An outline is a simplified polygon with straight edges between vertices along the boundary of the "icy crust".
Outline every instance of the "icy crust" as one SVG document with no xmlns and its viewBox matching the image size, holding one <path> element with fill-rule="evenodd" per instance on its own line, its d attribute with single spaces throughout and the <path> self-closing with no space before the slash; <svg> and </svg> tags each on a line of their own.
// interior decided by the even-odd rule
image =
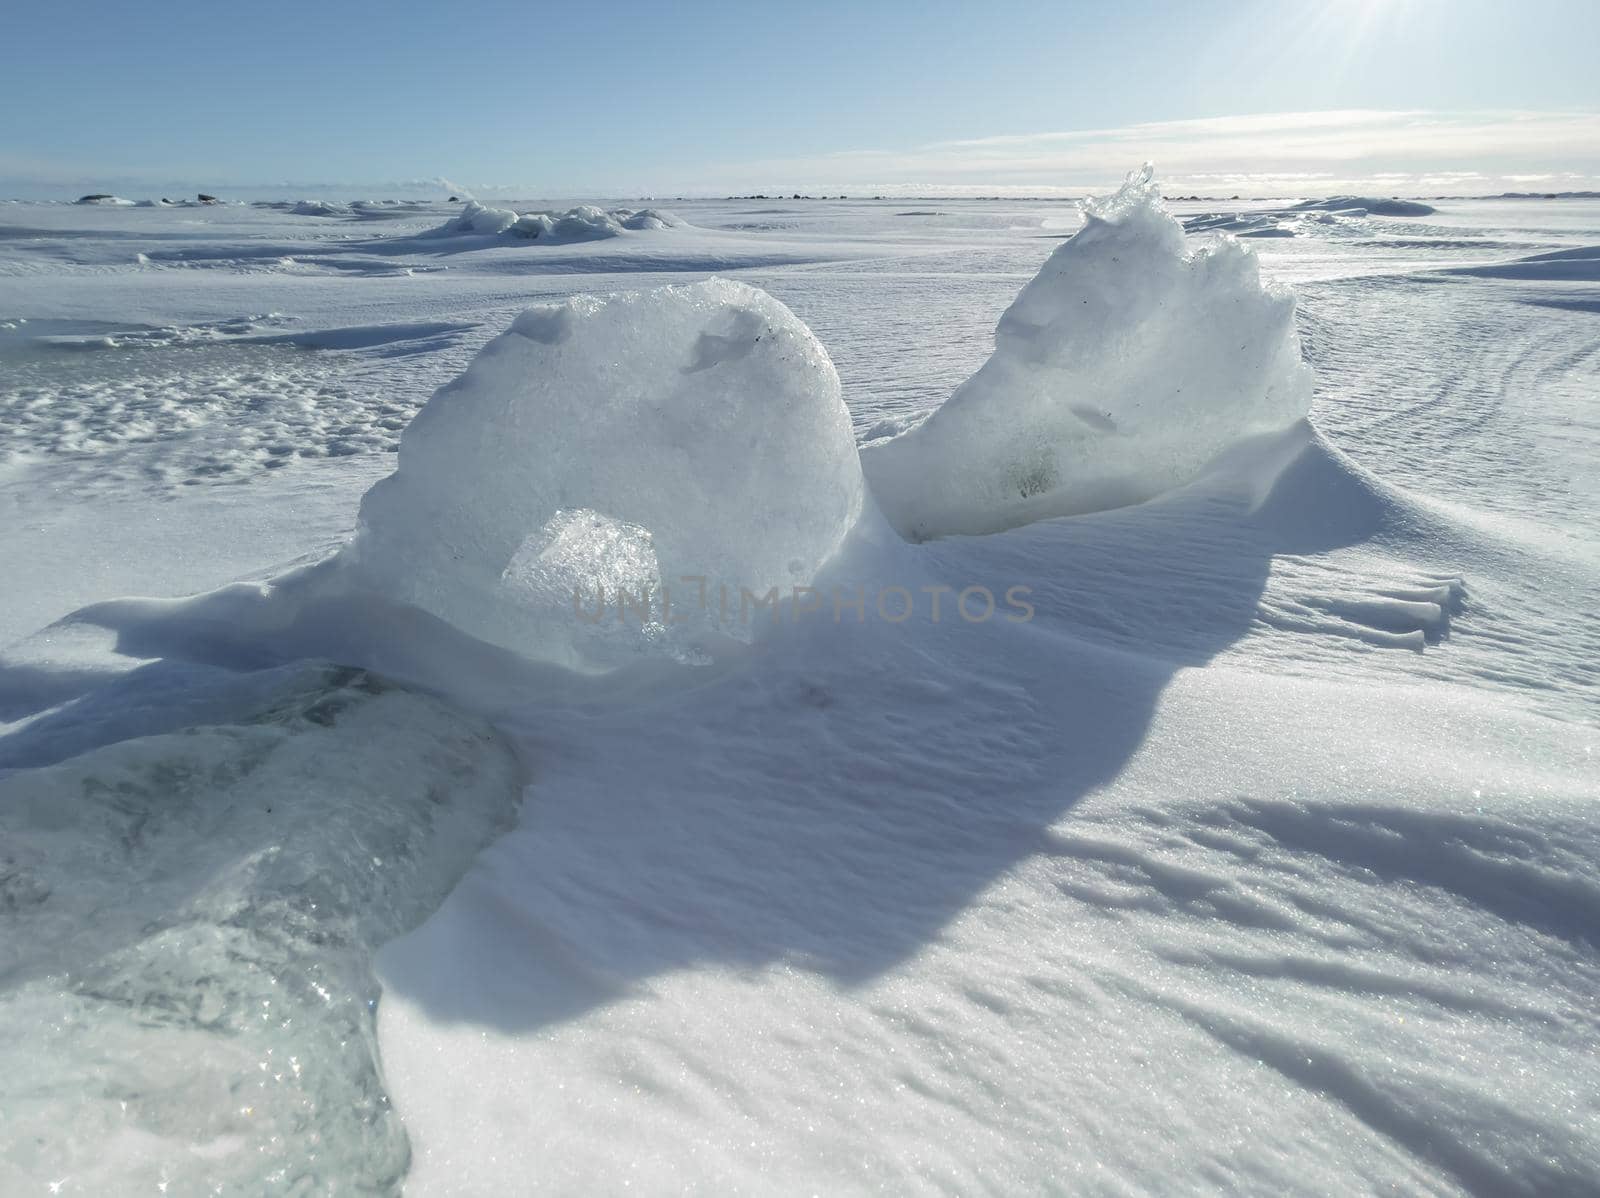
<svg viewBox="0 0 1600 1198">
<path fill-rule="evenodd" d="M 341 560 L 361 585 L 430 612 L 472 635 L 537 659 L 600 667 L 611 648 L 596 639 L 627 624 L 613 614 L 598 631 L 576 611 L 665 580 L 683 599 L 671 622 L 732 624 L 698 598 L 727 586 L 733 596 L 807 584 L 840 543 L 860 512 L 864 482 L 833 363 L 807 327 L 777 300 L 745 285 L 717 279 L 694 285 L 595 297 L 530 308 L 481 352 L 462 376 L 433 395 L 402 435 L 397 471 L 374 486 L 362 500 L 358 535 Z"/>
<path fill-rule="evenodd" d="M 372 951 L 429 915 L 485 844 L 510 824 L 523 779 L 512 748 L 482 720 L 354 669 L 303 663 L 223 684 L 211 694 L 210 725 L 131 739 L 0 780 L 0 1060 L 0 1193 L 153 1193 L 392 1193 L 410 1161 L 406 1135 L 386 1096 L 374 1044 Z M 193 718 L 180 708 L 169 723 Z"/>
<path fill-rule="evenodd" d="M 622 235 L 626 231 L 656 230 L 679 226 L 684 222 L 670 213 L 654 209 L 637 210 L 626 208 L 607 210 L 591 205 L 583 205 L 561 212 L 534 212 L 519 214 L 513 210 L 490 207 L 470 200 L 459 214 L 429 235 L 442 237 L 466 235 L 492 236 L 505 235 L 546 242 L 567 243 L 608 239 Z"/>
<path fill-rule="evenodd" d="M 1223 236 L 1192 247 L 1162 206 L 1148 166 L 1108 199 L 1087 203 L 1085 228 L 1059 248 L 1001 317 L 993 356 L 923 423 L 904 435 L 863 448 L 863 466 L 876 499 L 902 534 L 917 539 L 948 534 L 993 532 L 1050 516 L 1082 513 L 1141 501 L 1191 480 L 1225 446 L 1248 435 L 1286 428 L 1309 412 L 1312 373 L 1302 360 L 1290 292 L 1260 282 L 1256 257 L 1235 239 Z"/>
</svg>

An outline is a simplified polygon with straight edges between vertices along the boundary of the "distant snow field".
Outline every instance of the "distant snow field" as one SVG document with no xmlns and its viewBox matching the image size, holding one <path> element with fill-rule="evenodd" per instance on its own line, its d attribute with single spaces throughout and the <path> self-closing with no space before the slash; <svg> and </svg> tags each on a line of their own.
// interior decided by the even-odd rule
<svg viewBox="0 0 1600 1198">
<path fill-rule="evenodd" d="M 1600 200 L 1163 202 L 1148 172 L 1095 203 L 865 200 L 459 203 L 352 201 L 6 204 L 0 222 L 0 1193 L 1160 1192 L 1600 1193 L 1600 686 Z"/>
</svg>

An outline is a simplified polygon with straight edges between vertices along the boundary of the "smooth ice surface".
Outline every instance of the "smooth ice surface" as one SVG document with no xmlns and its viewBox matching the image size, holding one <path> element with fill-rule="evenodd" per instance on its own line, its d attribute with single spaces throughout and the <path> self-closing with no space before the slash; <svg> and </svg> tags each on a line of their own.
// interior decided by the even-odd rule
<svg viewBox="0 0 1600 1198">
<path fill-rule="evenodd" d="M 1085 227 L 1059 247 L 999 320 L 991 358 L 919 427 L 863 451 L 864 468 L 883 511 L 902 533 L 916 538 L 995 531 L 1034 520 L 1139 502 L 1190 480 L 1218 452 L 1241 437 L 1285 428 L 1309 412 L 1312 376 L 1302 360 L 1290 292 L 1260 283 L 1256 256 L 1228 235 L 1191 247 L 1177 222 L 1164 212 L 1148 167 L 1111 198 L 1087 206 Z"/>
<path fill-rule="evenodd" d="M 605 652 L 576 609 L 599 609 L 623 587 L 635 595 L 689 578 L 694 595 L 756 594 L 808 584 L 850 528 L 863 502 L 860 468 L 836 373 L 825 351 L 802 322 L 770 296 L 742 284 L 717 280 L 690 286 L 578 299 L 529 309 L 419 412 L 401 439 L 398 468 L 362 501 L 360 530 L 345 559 L 358 584 L 431 612 L 464 632 L 530 656 L 580 664 L 605 664 Z M 680 615 L 744 631 L 710 602 Z M 619 611 L 607 622 L 625 654 L 630 634 Z"/>
</svg>

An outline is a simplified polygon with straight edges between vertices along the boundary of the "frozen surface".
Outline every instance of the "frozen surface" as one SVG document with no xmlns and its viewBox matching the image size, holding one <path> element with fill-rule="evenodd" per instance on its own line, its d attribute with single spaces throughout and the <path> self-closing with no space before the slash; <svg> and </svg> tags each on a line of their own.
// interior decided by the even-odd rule
<svg viewBox="0 0 1600 1198">
<path fill-rule="evenodd" d="M 591 610 L 623 587 L 638 596 L 692 577 L 695 592 L 763 594 L 805 585 L 839 545 L 861 508 L 863 481 L 833 363 L 808 329 L 777 301 L 741 283 L 712 282 L 530 308 L 481 352 L 464 375 L 435 394 L 406 429 L 395 474 L 377 485 L 362 501 L 359 533 L 344 557 L 358 584 L 429 611 L 462 631 L 528 655 L 584 665 L 574 591 Z"/>
<path fill-rule="evenodd" d="M 894 526 L 909 537 L 991 532 L 1041 518 L 1085 512 L 1140 501 L 1191 480 L 1212 457 L 1241 437 L 1283 429 L 1309 413 L 1312 378 L 1302 359 L 1289 292 L 1260 284 L 1255 256 L 1229 236 L 1191 248 L 1177 222 L 1163 211 L 1148 167 L 1112 197 L 1088 208 L 1086 227 L 1059 248 L 999 319 L 993 356 L 921 425 L 894 439 L 870 445 L 862 456 L 874 493 Z"/>
<path fill-rule="evenodd" d="M 1076 325 L 1048 303 L 1071 292 L 1041 267 L 1083 225 L 1074 204 L 970 201 L 669 201 L 685 222 L 562 245 L 505 233 L 429 237 L 462 205 L 323 197 L 333 210 L 300 214 L 293 205 L 0 206 L 0 1191 L 1584 1193 L 1600 1188 L 1600 202 L 1436 201 L 1423 216 L 1279 202 L 1172 204 L 1125 231 L 1148 280 L 1233 231 L 1274 285 L 1293 284 L 1294 328 L 1316 380 L 1308 422 L 1250 435 L 1138 503 L 1061 518 L 1012 509 L 986 534 L 909 543 L 879 519 L 869 486 L 860 517 L 810 577 L 833 609 L 765 611 L 735 631 L 743 643 L 628 663 L 662 647 L 571 618 L 535 635 L 523 608 L 400 603 L 404 590 L 351 586 L 347 540 L 364 492 L 394 472 L 401 432 L 425 403 L 473 408 L 439 445 L 486 435 L 418 494 L 462 493 L 472 530 L 492 527 L 505 560 L 475 562 L 473 578 L 528 599 L 598 573 L 617 580 L 666 569 L 662 543 L 727 545 L 742 563 L 791 534 L 753 535 L 774 496 L 739 476 L 741 437 L 771 432 L 786 452 L 850 462 L 780 434 L 826 372 L 681 369 L 737 311 L 771 314 L 773 327 L 812 332 L 836 370 L 846 421 L 869 448 L 937 417 L 961 380 L 997 374 L 995 325 L 1025 289 L 1070 343 Z M 1203 309 L 1156 318 L 1152 291 L 1077 243 L 1095 270 L 1080 295 L 1162 331 L 1170 348 L 1195 349 Z M 477 357 L 528 308 L 594 310 L 565 357 L 536 341 Z M 719 489 L 686 504 L 644 413 L 664 400 L 684 458 Z M 570 465 L 615 487 L 500 516 Z M 517 215 L 641 203 L 563 196 L 494 201 Z M 1199 279 L 1243 283 L 1238 246 L 1194 257 Z M 483 630 L 513 611 L 511 654 L 449 621 Z M 1230 285 L 1207 293 L 1271 312 L 1270 294 Z M 973 422 L 976 462 L 1010 427 Z M 570 394 L 540 393 L 553 365 L 569 366 Z M 944 456 L 916 493 L 938 507 Z M 980 587 L 997 599 L 992 618 L 969 620 Z M 425 525 L 397 553 L 432 554 Z M 1206 365 L 1182 353 L 1162 382 Z"/>
<path fill-rule="evenodd" d="M 383 1091 L 373 1037 L 371 951 L 424 918 L 514 810 L 520 773 L 510 747 L 481 722 L 355 670 L 309 664 L 244 676 L 196 669 L 142 688 L 126 684 L 70 721 L 44 719 L 6 738 L 4 765 L 44 763 L 0 779 L 0 1106 L 0 1191 L 40 1193 L 64 1177 L 87 1193 L 380 1190 L 393 1186 L 408 1164 L 407 1141 Z M 117 743 L 54 763 L 84 734 L 86 722 Z"/>
</svg>

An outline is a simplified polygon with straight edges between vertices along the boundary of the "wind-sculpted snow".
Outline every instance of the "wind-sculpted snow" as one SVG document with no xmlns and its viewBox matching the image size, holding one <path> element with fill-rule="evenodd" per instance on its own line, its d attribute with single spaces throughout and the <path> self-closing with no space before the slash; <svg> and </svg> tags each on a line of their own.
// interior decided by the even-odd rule
<svg viewBox="0 0 1600 1198">
<path fill-rule="evenodd" d="M 356 200 L 348 203 L 325 199 L 302 199 L 297 201 L 256 201 L 251 207 L 282 212 L 295 216 L 331 217 L 369 219 L 400 219 L 414 215 L 428 207 L 425 202 L 404 200 Z M 194 206 L 191 202 L 175 206 Z"/>
<path fill-rule="evenodd" d="M 1241 437 L 1288 427 L 1309 412 L 1312 374 L 1301 358 L 1290 292 L 1260 283 L 1255 255 L 1228 236 L 1190 249 L 1178 224 L 1163 211 L 1148 167 L 1109 199 L 1088 205 L 1084 230 L 1062 245 L 999 320 L 994 356 L 918 428 L 862 451 L 867 478 L 885 513 L 902 533 L 917 539 L 953 533 L 986 533 L 1040 519 L 1139 502 L 1191 480 L 1214 455 Z"/>
<path fill-rule="evenodd" d="M 1250 239 L 1295 237 L 1389 239 L 1400 229 L 1389 218 L 1416 218 L 1434 214 L 1438 210 L 1421 202 L 1389 198 L 1341 196 L 1327 199 L 1308 200 L 1280 208 L 1249 204 L 1244 207 L 1186 215 L 1181 223 L 1187 232 L 1224 232 Z M 1451 248 L 1443 240 L 1450 231 L 1437 225 L 1412 226 L 1405 232 L 1427 238 L 1419 243 L 1427 248 Z"/>
<path fill-rule="evenodd" d="M 1590 283 L 1600 282 L 1600 245 L 1566 249 L 1523 257 L 1511 261 L 1446 268 L 1452 274 L 1515 280 L 1545 280 Z"/>
<path fill-rule="evenodd" d="M 568 243 L 609 239 L 630 231 L 660 230 L 684 223 L 672 214 L 653 209 L 621 209 L 607 210 L 591 205 L 583 205 L 561 212 L 532 212 L 520 214 L 512 210 L 486 206 L 476 201 L 469 201 L 458 215 L 432 232 L 431 236 L 445 237 L 465 235 L 492 236 L 505 235 L 548 243 Z"/>
<path fill-rule="evenodd" d="M 1351 196 L 1347 195 L 1304 201 L 1293 206 L 1296 210 L 1305 211 L 1340 212 L 1354 212 L 1383 216 L 1405 217 L 1433 215 L 1437 210 L 1433 207 L 1421 202 L 1388 197 Z"/>
<path fill-rule="evenodd" d="M 714 279 L 697 285 L 574 300 L 529 309 L 482 351 L 465 374 L 431 398 L 401 437 L 398 471 L 371 489 L 362 502 L 360 531 L 347 556 L 361 584 L 431 612 L 465 632 L 533 657 L 592 664 L 574 609 L 574 587 L 591 592 L 701 576 L 714 595 L 725 584 L 735 596 L 806 584 L 843 539 L 860 510 L 863 486 L 849 418 L 830 358 L 803 323 L 770 296 L 741 284 Z"/>
<path fill-rule="evenodd" d="M 305 329 L 283 313 L 264 313 L 194 324 L 155 326 L 111 322 L 0 320 L 0 467 L 32 462 L 59 484 L 69 478 L 86 492 L 125 487 L 131 479 L 156 488 L 227 483 L 304 460 L 394 451 L 402 429 L 427 394 L 429 373 L 435 385 L 452 374 L 447 349 L 457 346 L 474 326 L 461 322 L 427 321 Z"/>
</svg>

